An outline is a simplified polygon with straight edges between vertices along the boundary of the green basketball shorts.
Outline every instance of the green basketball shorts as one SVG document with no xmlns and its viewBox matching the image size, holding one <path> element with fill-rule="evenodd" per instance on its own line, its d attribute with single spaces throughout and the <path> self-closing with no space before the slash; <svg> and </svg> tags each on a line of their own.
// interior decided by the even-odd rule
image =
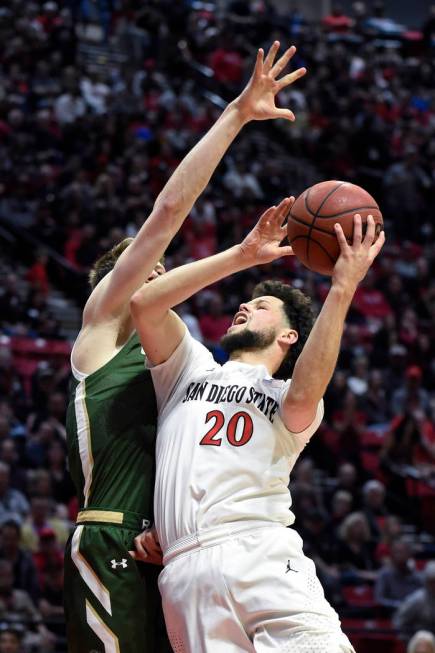
<svg viewBox="0 0 435 653">
<path fill-rule="evenodd" d="M 79 514 L 78 524 L 66 545 L 65 564 L 64 600 L 67 629 L 68 653 L 169 653 L 171 649 L 167 641 L 157 580 L 160 568 L 133 560 L 128 551 L 134 549 L 134 538 L 142 529 L 142 519 L 133 513 L 97 510 L 87 510 Z"/>
</svg>

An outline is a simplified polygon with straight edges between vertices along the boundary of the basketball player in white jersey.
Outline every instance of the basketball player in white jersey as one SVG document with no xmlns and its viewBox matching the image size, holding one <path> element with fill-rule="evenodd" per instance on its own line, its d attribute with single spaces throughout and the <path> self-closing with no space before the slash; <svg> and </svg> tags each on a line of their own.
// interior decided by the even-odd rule
<svg viewBox="0 0 435 653">
<path fill-rule="evenodd" d="M 268 210 L 241 244 L 212 257 L 173 270 L 137 292 L 130 301 L 133 319 L 151 364 L 159 411 L 155 500 L 156 526 L 166 565 L 159 580 L 168 632 L 174 651 L 192 653 L 229 653 L 279 651 L 294 653 L 353 653 L 351 644 L 341 630 L 338 616 L 325 599 L 312 561 L 303 555 L 301 537 L 290 526 L 294 520 L 288 488 L 289 474 L 302 450 L 320 424 L 323 414 L 323 396 L 336 364 L 345 317 L 355 291 L 384 243 L 384 233 L 375 241 L 375 223 L 370 216 L 364 239 L 360 216 L 354 216 L 354 242 L 349 246 L 339 225 L 335 228 L 342 252 L 334 269 L 330 290 L 314 326 L 308 299 L 300 292 L 276 281 L 260 284 L 251 300 L 241 305 L 223 341 L 231 360 L 222 366 L 216 363 L 207 349 L 190 336 L 181 320 L 170 309 L 202 288 L 234 272 L 290 254 L 290 247 L 279 247 L 286 231 L 282 224 L 294 198 L 289 198 Z"/>
<path fill-rule="evenodd" d="M 146 585 L 153 585 L 153 570 L 139 570 L 138 565 L 128 563 L 127 546 L 152 517 L 150 507 L 154 483 L 152 447 L 155 422 L 155 398 L 149 375 L 142 367 L 143 355 L 129 311 L 130 297 L 146 281 L 165 271 L 157 262 L 179 229 L 228 148 L 242 128 L 250 121 L 282 118 L 293 121 L 295 115 L 289 110 L 275 106 L 276 94 L 305 74 L 305 68 L 281 75 L 295 52 L 293 46 L 276 60 L 280 42 L 275 42 L 266 56 L 259 50 L 253 75 L 242 93 L 228 105 L 215 124 L 179 165 L 156 200 L 153 210 L 134 239 L 126 239 L 100 259 L 93 268 L 91 281 L 93 289 L 84 309 L 82 327 L 73 348 L 71 360 L 75 378 L 68 410 L 68 442 L 70 469 L 76 486 L 80 504 L 77 526 L 68 544 L 66 553 L 65 594 L 69 652 L 76 653 L 99 649 L 124 653 L 143 653 L 156 650 L 144 629 L 149 620 L 154 601 L 146 598 L 143 575 L 148 576 Z"/>
</svg>

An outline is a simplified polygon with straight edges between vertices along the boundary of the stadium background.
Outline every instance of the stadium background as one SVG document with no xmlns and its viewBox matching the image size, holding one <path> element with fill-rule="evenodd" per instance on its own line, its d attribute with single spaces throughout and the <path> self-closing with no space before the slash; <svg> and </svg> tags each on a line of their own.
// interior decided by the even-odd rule
<svg viewBox="0 0 435 653">
<path fill-rule="evenodd" d="M 422 592 L 427 610 L 421 625 L 435 633 L 435 520 L 435 359 L 434 355 L 435 269 L 435 11 L 428 2 L 346 2 L 334 13 L 328 2 L 233 2 L 84 0 L 68 2 L 5 0 L 0 9 L 0 651 L 65 651 L 62 609 L 62 548 L 78 510 L 65 465 L 65 410 L 71 342 L 79 329 L 80 309 L 87 294 L 86 275 L 92 261 L 125 234 L 134 235 L 174 167 L 246 81 L 256 48 L 276 39 L 299 46 L 295 66 L 306 65 L 310 75 L 281 96 L 282 104 L 296 111 L 296 124 L 253 124 L 239 137 L 168 251 L 167 267 L 208 255 L 241 239 L 263 208 L 322 179 L 339 178 L 361 184 L 376 197 L 384 213 L 388 241 L 382 254 L 357 292 L 348 317 L 338 368 L 327 392 L 325 421 L 292 475 L 291 487 L 298 530 L 304 538 L 306 552 L 315 559 L 321 580 L 358 652 L 400 653 L 419 624 L 397 617 L 397 606 L 415 590 Z M 328 280 L 309 272 L 292 259 L 240 274 L 204 291 L 179 309 L 192 331 L 222 358 L 218 343 L 240 301 L 261 277 L 279 277 L 307 291 L 319 307 L 328 289 Z"/>
</svg>

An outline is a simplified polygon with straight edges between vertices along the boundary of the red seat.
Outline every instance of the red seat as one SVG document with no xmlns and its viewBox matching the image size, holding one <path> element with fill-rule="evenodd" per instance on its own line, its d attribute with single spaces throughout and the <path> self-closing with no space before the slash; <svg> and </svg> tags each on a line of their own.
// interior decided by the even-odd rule
<svg viewBox="0 0 435 653">
<path fill-rule="evenodd" d="M 363 447 L 374 448 L 380 448 L 383 446 L 385 439 L 385 432 L 378 430 L 365 430 L 360 435 L 360 442 Z"/>
<path fill-rule="evenodd" d="M 350 619 L 344 618 L 342 621 L 342 628 L 349 638 L 358 653 L 405 653 L 405 645 L 399 640 L 390 620 L 386 619 Z"/>
<path fill-rule="evenodd" d="M 342 589 L 342 593 L 345 600 L 349 606 L 362 607 L 374 607 L 375 603 L 373 586 L 366 584 L 362 585 L 354 585 L 344 586 Z"/>
</svg>

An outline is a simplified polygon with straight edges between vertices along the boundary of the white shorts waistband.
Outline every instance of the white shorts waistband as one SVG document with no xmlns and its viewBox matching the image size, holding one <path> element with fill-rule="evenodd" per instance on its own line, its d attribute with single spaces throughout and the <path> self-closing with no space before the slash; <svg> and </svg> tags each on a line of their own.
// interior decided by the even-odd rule
<svg viewBox="0 0 435 653">
<path fill-rule="evenodd" d="M 163 556 L 163 564 L 166 565 L 177 556 L 199 549 L 214 546 L 226 539 L 242 533 L 264 528 L 286 528 L 282 523 L 275 522 L 251 520 L 249 521 L 229 523 L 207 529 L 202 529 L 191 535 L 180 538 L 168 547 Z"/>
</svg>

